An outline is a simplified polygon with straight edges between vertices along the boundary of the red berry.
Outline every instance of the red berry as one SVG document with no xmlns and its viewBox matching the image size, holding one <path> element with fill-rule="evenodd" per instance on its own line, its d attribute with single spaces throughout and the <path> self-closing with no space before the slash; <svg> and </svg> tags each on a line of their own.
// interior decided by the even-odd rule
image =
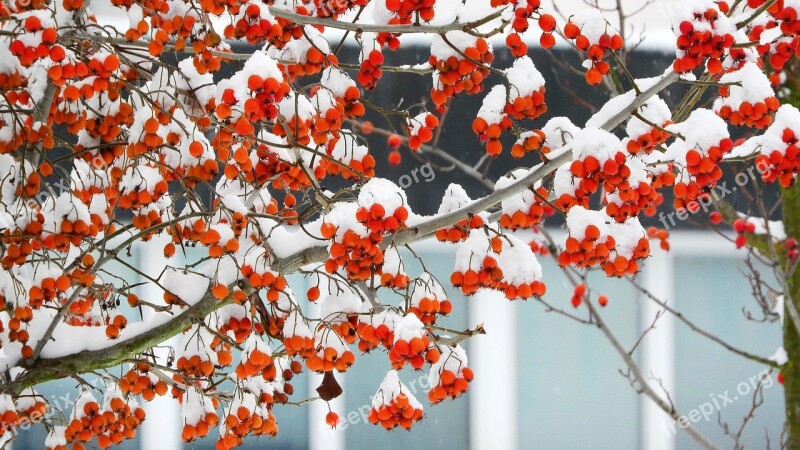
<svg viewBox="0 0 800 450">
<path fill-rule="evenodd" d="M 399 151 L 395 150 L 391 152 L 390 152 L 388 156 L 388 161 L 390 164 L 395 166 L 400 164 L 402 160 L 402 157 Z"/>
<path fill-rule="evenodd" d="M 736 219 L 733 224 L 733 227 L 737 234 L 741 234 L 745 232 L 747 226 L 745 221 L 742 219 Z"/>
<path fill-rule="evenodd" d="M 402 141 L 400 136 L 396 134 L 392 134 L 392 135 L 388 137 L 387 142 L 390 148 L 395 149 L 399 147 Z"/>
<path fill-rule="evenodd" d="M 715 225 L 721 223 L 723 218 L 721 213 L 718 211 L 714 211 L 710 213 L 709 218 L 711 223 Z"/>
<path fill-rule="evenodd" d="M 569 39 L 574 39 L 580 35 L 580 29 L 575 23 L 569 22 L 565 25 L 564 30 L 564 35 Z"/>
<path fill-rule="evenodd" d="M 331 428 L 335 428 L 339 421 L 339 417 L 335 412 L 331 411 L 326 416 L 326 422 Z"/>
<path fill-rule="evenodd" d="M 361 130 L 362 134 L 366 135 L 371 134 L 374 128 L 373 123 L 370 121 L 364 121 L 361 125 Z"/>
<path fill-rule="evenodd" d="M 550 32 L 554 30 L 556 26 L 556 21 L 554 17 L 549 14 L 542 14 L 538 21 L 539 27 L 545 32 Z"/>
<path fill-rule="evenodd" d="M 602 295 L 598 298 L 598 302 L 600 306 L 605 307 L 608 303 L 608 299 L 606 296 Z"/>
</svg>

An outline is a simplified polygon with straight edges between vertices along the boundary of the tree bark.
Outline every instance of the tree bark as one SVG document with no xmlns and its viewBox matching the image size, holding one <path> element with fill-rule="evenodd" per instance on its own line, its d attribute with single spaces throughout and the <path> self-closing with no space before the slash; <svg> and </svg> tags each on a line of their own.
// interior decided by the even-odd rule
<svg viewBox="0 0 800 450">
<path fill-rule="evenodd" d="M 781 369 L 784 391 L 786 417 L 787 449 L 800 449 L 800 336 L 790 317 L 785 305 L 783 329 L 783 344 L 788 356 L 788 361 Z M 782 216 L 787 237 L 800 237 L 800 183 L 796 183 L 783 191 Z M 795 63 L 785 69 L 788 79 L 786 84 L 789 89 L 789 95 L 784 100 L 796 107 L 800 107 L 800 78 L 795 74 L 799 64 Z M 793 300 L 795 308 L 800 307 L 800 270 L 796 270 L 788 275 L 788 283 L 789 295 L 785 297 L 785 301 Z"/>
<path fill-rule="evenodd" d="M 782 368 L 787 426 L 788 448 L 793 449 L 800 449 L 800 337 L 787 311 L 784 312 L 783 337 L 784 347 L 788 355 L 788 361 Z M 784 223 L 786 230 L 787 236 L 800 236 L 800 184 L 796 184 L 784 191 L 783 206 Z M 796 307 L 800 306 L 797 301 L 800 296 L 800 271 L 796 271 L 787 279 L 790 292 L 786 301 L 794 301 Z"/>
</svg>

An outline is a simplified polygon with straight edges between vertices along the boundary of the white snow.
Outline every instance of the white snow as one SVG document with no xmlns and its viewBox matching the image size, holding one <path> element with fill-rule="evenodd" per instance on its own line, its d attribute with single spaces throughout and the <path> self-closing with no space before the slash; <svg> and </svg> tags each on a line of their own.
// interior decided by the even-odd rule
<svg viewBox="0 0 800 450">
<path fill-rule="evenodd" d="M 391 402 L 401 394 L 403 394 L 408 397 L 409 405 L 416 409 L 422 409 L 422 404 L 418 401 L 404 384 L 400 381 L 398 372 L 395 370 L 390 370 L 382 382 L 378 390 L 372 399 L 372 407 L 378 409 L 382 406 L 391 404 Z"/>
</svg>

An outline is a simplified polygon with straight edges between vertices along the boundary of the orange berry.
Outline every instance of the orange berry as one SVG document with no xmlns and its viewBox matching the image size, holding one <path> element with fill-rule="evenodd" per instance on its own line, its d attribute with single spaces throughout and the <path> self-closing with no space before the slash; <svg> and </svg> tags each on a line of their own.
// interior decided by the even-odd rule
<svg viewBox="0 0 800 450">
<path fill-rule="evenodd" d="M 216 284 L 212 289 L 212 295 L 216 298 L 220 300 L 224 299 L 228 296 L 229 292 L 229 290 L 226 285 L 220 284 Z"/>
</svg>

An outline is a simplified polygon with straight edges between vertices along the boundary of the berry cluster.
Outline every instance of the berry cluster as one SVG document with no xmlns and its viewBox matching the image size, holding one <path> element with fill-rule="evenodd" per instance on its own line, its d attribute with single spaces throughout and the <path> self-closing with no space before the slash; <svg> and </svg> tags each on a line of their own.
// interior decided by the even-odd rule
<svg viewBox="0 0 800 450">
<path fill-rule="evenodd" d="M 69 288 L 71 283 L 69 277 L 65 274 L 52 274 L 52 276 L 44 276 L 43 278 L 34 280 L 34 284 L 29 288 L 28 297 L 29 306 L 34 309 L 40 308 L 44 303 L 53 301 L 58 297 L 66 292 Z"/>
<path fill-rule="evenodd" d="M 235 24 L 230 24 L 225 27 L 224 34 L 227 39 L 240 39 L 245 38 L 248 43 L 253 44 L 257 44 L 266 41 L 272 42 L 278 39 L 284 33 L 281 27 L 269 12 L 269 10 L 254 2 L 246 3 L 246 7 L 241 9 L 235 20 Z"/>
<path fill-rule="evenodd" d="M 454 347 L 444 346 L 440 361 L 432 366 L 429 377 L 429 383 L 431 387 L 428 393 L 429 402 L 436 404 L 449 397 L 454 399 L 466 392 L 469 387 L 469 382 L 473 380 L 474 375 L 472 371 L 467 365 L 467 358 L 466 353 L 458 344 Z"/>
<path fill-rule="evenodd" d="M 429 63 L 434 69 L 434 85 L 431 90 L 431 97 L 437 108 L 441 110 L 450 98 L 462 92 L 469 94 L 475 94 L 483 90 L 483 80 L 488 76 L 490 71 L 488 67 L 494 59 L 494 55 L 491 51 L 488 41 L 483 38 L 472 38 L 457 30 L 444 35 L 452 42 L 457 38 L 462 45 L 458 45 L 461 53 L 453 51 L 440 37 L 433 37 L 437 43 L 435 49 L 444 49 L 440 51 L 433 51 L 429 59 Z"/>
<path fill-rule="evenodd" d="M 787 256 L 790 261 L 796 261 L 800 255 L 800 246 L 798 245 L 798 241 L 794 238 L 788 238 L 784 243 L 784 247 L 786 251 Z"/>
<path fill-rule="evenodd" d="M 528 54 L 528 46 L 522 39 L 519 34 L 515 33 L 510 33 L 506 38 L 505 42 L 511 53 L 515 57 L 521 57 Z"/>
<path fill-rule="evenodd" d="M 127 439 L 132 439 L 145 416 L 144 410 L 136 405 L 135 401 L 131 400 L 125 401 L 118 386 L 107 386 L 102 409 L 89 391 L 84 391 L 78 399 L 73 408 L 70 421 L 64 430 L 64 437 L 67 443 L 75 443 L 88 442 L 97 436 L 97 446 L 104 449 Z"/>
<path fill-rule="evenodd" d="M 569 168 L 569 172 L 579 181 L 578 186 L 583 193 L 590 194 L 596 192 L 601 185 L 607 192 L 613 192 L 630 177 L 631 170 L 626 164 L 626 155 L 620 150 L 621 144 L 618 139 L 606 133 L 601 133 L 597 140 L 598 144 L 585 143 L 574 150 L 575 157 Z"/>
<path fill-rule="evenodd" d="M 741 248 L 745 246 L 747 242 L 748 235 L 753 235 L 756 231 L 756 226 L 755 222 L 746 219 L 738 218 L 733 223 L 733 228 L 737 235 L 735 240 L 735 244 L 737 248 Z"/>
<path fill-rule="evenodd" d="M 628 137 L 625 147 L 630 154 L 637 155 L 642 153 L 649 154 L 657 147 L 666 142 L 672 136 L 666 129 L 672 122 L 671 117 L 672 113 L 664 100 L 657 96 L 651 98 L 636 111 L 638 116 L 631 117 L 626 127 L 626 133 Z"/>
<path fill-rule="evenodd" d="M 61 45 L 57 45 L 58 34 L 54 23 L 51 27 L 49 23 L 43 23 L 39 16 L 35 15 L 29 15 L 22 20 L 20 25 L 24 30 L 26 38 L 13 40 L 9 45 L 8 49 L 12 55 L 18 58 L 20 63 L 24 67 L 29 67 L 36 61 L 42 58 L 49 57 L 52 62 L 59 63 L 66 57 L 65 49 Z"/>
<path fill-rule="evenodd" d="M 668 240 L 669 236 L 669 232 L 665 229 L 660 229 L 652 226 L 648 227 L 646 231 L 648 239 L 653 240 L 658 240 L 661 249 L 667 251 L 670 249 L 670 244 Z"/>
<path fill-rule="evenodd" d="M 208 359 L 204 359 L 201 355 L 196 354 L 189 357 L 185 356 L 181 356 L 177 361 L 176 365 L 178 370 L 190 377 L 194 377 L 199 378 L 208 377 L 214 374 L 215 370 L 214 363 Z"/>
<path fill-rule="evenodd" d="M 414 285 L 414 289 L 411 296 L 408 312 L 417 316 L 421 322 L 427 325 L 435 324 L 436 320 L 439 315 L 446 316 L 452 311 L 452 303 L 447 298 L 445 291 L 438 282 L 431 275 L 426 272 L 416 279 Z"/>
<path fill-rule="evenodd" d="M 290 92 L 279 104 L 280 113 L 284 116 L 284 121 L 277 121 L 273 124 L 272 133 L 279 137 L 284 137 L 301 145 L 308 145 L 311 141 L 311 132 L 314 125 L 314 108 L 310 101 L 302 94 L 295 95 Z"/>
<path fill-rule="evenodd" d="M 217 117 L 225 123 L 232 125 L 234 130 L 243 135 L 248 135 L 252 133 L 250 123 L 266 120 L 271 121 L 276 119 L 279 111 L 278 104 L 290 93 L 290 87 L 274 60 L 258 50 L 245 64 L 243 68 L 237 72 L 229 79 L 221 82 L 218 91 L 220 95 L 215 102 L 215 112 Z M 247 119 L 239 124 L 242 118 Z"/>
<path fill-rule="evenodd" d="M 465 243 L 459 249 L 456 256 L 457 265 L 450 278 L 451 284 L 461 289 L 464 294 L 468 295 L 473 294 L 482 287 L 495 289 L 499 286 L 503 277 L 503 271 L 498 267 L 497 258 L 502 250 L 503 244 L 501 238 L 496 236 L 488 240 L 485 235 L 477 230 L 472 230 Z M 464 266 L 460 266 L 457 262 L 467 262 Z"/>
<path fill-rule="evenodd" d="M 372 233 L 392 233 L 405 226 L 405 222 L 409 216 L 409 211 L 406 206 L 407 202 L 404 192 L 390 181 L 383 179 L 372 179 L 362 187 L 358 197 L 358 208 L 355 214 L 356 220 L 363 225 Z"/>
<path fill-rule="evenodd" d="M 772 151 L 769 155 L 761 155 L 757 157 L 756 164 L 761 167 L 766 169 L 762 174 L 762 179 L 767 182 L 779 181 L 781 185 L 788 188 L 793 185 L 796 176 L 800 171 L 800 148 L 797 144 L 797 140 L 794 136 L 794 132 L 787 128 L 784 134 L 784 141 L 787 145 L 783 152 L 776 150 Z"/>
<path fill-rule="evenodd" d="M 362 47 L 360 51 L 360 64 L 359 71 L 357 75 L 357 80 L 365 89 L 370 90 L 374 89 L 377 85 L 378 80 L 382 77 L 382 71 L 381 67 L 384 61 L 384 57 L 379 45 L 375 39 L 367 40 L 362 34 Z"/>
<path fill-rule="evenodd" d="M 586 285 L 582 283 L 578 283 L 580 284 L 575 285 L 571 299 L 571 303 L 573 307 L 577 308 L 582 304 L 583 300 L 586 295 Z"/>
<path fill-rule="evenodd" d="M 535 189 L 527 189 L 514 196 L 503 201 L 501 205 L 502 211 L 499 221 L 500 226 L 510 230 L 525 229 L 530 228 L 541 223 L 544 217 L 554 214 L 554 209 L 547 203 L 548 193 L 544 187 L 536 186 Z M 503 188 L 511 184 L 517 179 L 527 174 L 527 170 L 519 169 L 504 177 L 500 178 L 496 184 L 497 189 Z"/>
<path fill-rule="evenodd" d="M 618 186 L 616 191 L 607 193 L 604 198 L 607 203 L 606 213 L 618 223 L 623 223 L 629 218 L 638 216 L 642 212 L 651 216 L 656 213 L 656 207 L 663 202 L 663 196 L 657 189 L 664 184 L 657 184 L 662 180 L 657 180 L 657 176 L 653 172 L 649 172 L 647 166 L 637 158 L 631 158 L 627 163 L 631 172 L 629 177 Z"/>
<path fill-rule="evenodd" d="M 276 419 L 270 410 L 271 403 L 263 402 L 252 393 L 248 392 L 241 394 L 243 398 L 237 397 L 230 407 L 229 412 L 221 426 L 220 437 L 215 446 L 216 450 L 227 450 L 240 446 L 247 435 L 262 436 L 275 436 L 278 431 Z"/>
<path fill-rule="evenodd" d="M 451 227 L 437 230 L 435 234 L 437 239 L 442 242 L 447 242 L 456 243 L 465 240 L 469 235 L 470 230 L 482 228 L 484 225 L 484 221 L 482 217 L 478 215 L 475 215 L 467 219 L 458 222 Z"/>
<path fill-rule="evenodd" d="M 278 301 L 279 293 L 287 288 L 287 280 L 281 275 L 268 269 L 262 259 L 261 261 L 253 261 L 253 263 L 258 270 L 254 269 L 250 264 L 242 265 L 241 270 L 242 275 L 247 278 L 251 286 L 256 289 L 262 289 L 266 290 L 266 297 L 268 301 L 273 303 Z"/>
<path fill-rule="evenodd" d="M 626 148 L 629 153 L 635 155 L 642 153 L 648 154 L 654 150 L 654 149 L 668 140 L 671 135 L 662 129 L 672 123 L 670 122 L 666 122 L 660 125 L 661 129 L 651 127 L 650 130 L 626 141 Z"/>
<path fill-rule="evenodd" d="M 710 8 L 703 11 L 696 11 L 679 24 L 677 32 L 677 57 L 673 65 L 673 70 L 678 73 L 687 73 L 698 67 L 707 59 L 706 65 L 709 73 L 715 74 L 720 73 L 723 69 L 722 61 L 735 42 L 732 26 L 727 18 L 718 9 Z"/>
<path fill-rule="evenodd" d="M 373 268 L 383 263 L 383 253 L 377 245 L 383 238 L 377 233 L 370 233 L 366 236 L 361 236 L 355 231 L 349 229 L 340 234 L 337 227 L 330 223 L 322 223 L 321 228 L 321 233 L 324 238 L 333 240 L 329 249 L 329 258 L 325 264 L 326 272 L 335 273 L 340 267 L 345 267 L 348 278 L 355 280 L 365 280 L 371 277 Z"/>
<path fill-rule="evenodd" d="M 545 102 L 545 80 L 530 58 L 526 55 L 516 59 L 511 67 L 505 70 L 506 75 L 509 81 L 508 100 L 503 111 L 509 116 L 515 119 L 535 119 L 547 111 L 547 106 Z"/>
<path fill-rule="evenodd" d="M 510 234 L 503 237 L 511 244 L 501 252 L 498 265 L 503 275 L 501 280 L 495 288 L 503 293 L 508 300 L 527 299 L 534 296 L 541 297 L 546 293 L 546 286 L 542 281 L 542 268 L 529 244 Z"/>
<path fill-rule="evenodd" d="M 584 76 L 588 84 L 597 85 L 602 81 L 602 77 L 610 71 L 610 65 L 604 61 L 607 52 L 616 52 L 623 48 L 624 42 L 621 36 L 615 33 L 610 33 L 597 27 L 601 23 L 605 29 L 610 27 L 599 12 L 593 9 L 588 9 L 574 16 L 564 27 L 564 36 L 573 41 L 578 50 L 586 52 L 590 66 Z"/>
<path fill-rule="evenodd" d="M 435 0 L 381 0 L 385 1 L 386 9 L 395 15 L 400 24 L 409 24 L 416 17 L 423 21 L 427 22 L 433 19 L 434 15 L 434 10 Z"/>
<path fill-rule="evenodd" d="M 607 276 L 621 277 L 629 275 L 635 275 L 639 269 L 638 261 L 648 257 L 650 252 L 649 242 L 646 237 L 641 237 L 633 248 L 632 254 L 628 255 L 617 254 L 613 259 L 608 261 L 603 265 L 603 269 Z"/>
<path fill-rule="evenodd" d="M 422 419 L 423 415 L 422 406 L 409 390 L 400 380 L 397 371 L 391 370 L 387 374 L 378 391 L 372 398 L 372 407 L 369 412 L 368 419 L 372 424 L 379 424 L 385 429 L 389 430 L 399 426 L 407 430 L 411 428 L 414 423 Z"/>
<path fill-rule="evenodd" d="M 715 110 L 719 116 L 736 126 L 745 125 L 758 128 L 766 128 L 772 121 L 771 114 L 778 110 L 781 104 L 774 94 L 769 80 L 756 63 L 745 63 L 739 70 L 727 73 L 721 77 L 720 82 L 724 84 L 718 88 L 721 97 Z"/>
<path fill-rule="evenodd" d="M 527 131 L 520 134 L 519 138 L 512 147 L 511 152 L 512 156 L 516 158 L 522 158 L 525 154 L 539 150 L 544 154 L 548 153 L 550 149 L 545 144 L 546 134 L 541 130 L 535 130 L 531 131 Z"/>
<path fill-rule="evenodd" d="M 161 396 L 165 395 L 168 390 L 167 384 L 150 371 L 151 367 L 145 364 L 138 364 L 129 370 L 119 381 L 119 386 L 123 394 L 128 395 L 141 395 L 144 400 L 149 401 L 154 399 L 156 395 Z"/>
<path fill-rule="evenodd" d="M 581 268 L 601 266 L 610 260 L 612 251 L 616 245 L 614 237 L 610 233 L 602 218 L 598 212 L 587 210 L 579 205 L 568 210 L 567 221 L 570 233 L 566 240 L 564 249 L 558 258 L 559 264 L 563 266 L 573 266 Z"/>
<path fill-rule="evenodd" d="M 408 285 L 410 280 L 398 251 L 395 247 L 389 247 L 384 253 L 384 261 L 380 269 L 380 282 L 382 286 L 393 289 L 405 289 Z"/>
<path fill-rule="evenodd" d="M 111 319 L 107 317 L 106 320 L 106 327 L 105 332 L 106 336 L 110 339 L 116 339 L 119 337 L 120 333 L 127 325 L 127 318 L 123 315 L 116 315 Z"/>
<path fill-rule="evenodd" d="M 283 328 L 284 343 L 286 354 L 290 356 L 298 355 L 304 358 L 307 358 L 315 354 L 315 341 L 311 331 L 301 315 L 297 310 L 293 310 L 286 319 Z"/>
<path fill-rule="evenodd" d="M 216 413 L 215 410 L 219 403 L 216 398 L 207 398 L 197 389 L 192 387 L 179 397 L 179 401 L 184 404 L 189 404 L 184 407 L 184 411 L 191 408 L 191 415 L 189 418 L 184 413 L 184 419 L 185 423 L 181 435 L 183 441 L 188 443 L 204 437 L 208 435 L 209 430 L 219 424 L 219 417 Z"/>
<path fill-rule="evenodd" d="M 235 369 L 236 376 L 240 379 L 248 378 L 262 373 L 270 367 L 274 373 L 275 369 L 272 358 L 272 353 L 268 345 L 262 340 L 252 335 L 246 342 L 238 364 Z"/>
<path fill-rule="evenodd" d="M 79 246 L 84 239 L 96 237 L 99 229 L 92 221 L 88 208 L 69 192 L 64 192 L 57 198 L 50 213 L 60 212 L 64 215 L 54 217 L 54 221 L 50 223 L 45 222 L 41 242 L 44 247 L 64 252 L 68 251 L 71 246 Z"/>
<path fill-rule="evenodd" d="M 618 222 L 624 222 L 630 218 L 638 216 L 642 212 L 651 216 L 655 213 L 656 208 L 663 200 L 663 195 L 658 192 L 652 185 L 644 181 L 639 181 L 636 186 L 629 186 L 621 187 L 615 193 L 607 194 L 605 198 L 607 202 L 606 213 L 611 217 Z"/>
<path fill-rule="evenodd" d="M 716 145 L 710 147 L 705 150 L 699 149 L 689 149 L 685 156 L 686 168 L 691 177 L 690 182 L 679 181 L 674 185 L 675 203 L 676 208 L 687 208 L 690 202 L 695 201 L 708 194 L 708 190 L 714 187 L 716 183 L 722 176 L 721 162 L 724 154 L 730 152 L 733 147 L 733 141 L 729 138 L 724 138 Z"/>
<path fill-rule="evenodd" d="M 745 125 L 758 128 L 766 128 L 772 121 L 771 113 L 775 112 L 779 108 L 780 104 L 776 97 L 770 97 L 761 102 L 753 104 L 746 101 L 741 103 L 737 109 L 733 109 L 731 105 L 724 105 L 719 109 L 718 114 L 724 119 L 730 121 L 731 124 L 738 126 Z M 723 97 L 727 96 L 726 88 L 722 87 L 719 92 Z"/>
<path fill-rule="evenodd" d="M 328 174 L 335 175 L 340 174 L 345 179 L 349 180 L 363 177 L 370 178 L 374 177 L 376 163 L 374 157 L 368 153 L 368 147 L 364 145 L 359 145 L 352 135 L 342 135 L 334 145 L 330 155 L 335 161 L 324 160 L 322 163 Z"/>
<path fill-rule="evenodd" d="M 424 325 L 416 315 L 412 314 L 408 314 L 397 323 L 394 332 L 394 341 L 389 352 L 389 358 L 394 369 L 401 369 L 407 362 L 416 370 L 420 370 L 426 361 L 433 364 L 439 360 L 440 354 L 436 348 L 432 347 Z"/>
<path fill-rule="evenodd" d="M 487 153 L 493 156 L 499 155 L 502 151 L 502 146 L 500 139 L 502 132 L 511 128 L 514 125 L 504 111 L 506 102 L 507 94 L 506 86 L 498 85 L 491 89 L 485 98 L 480 109 L 472 124 L 472 130 L 486 146 Z"/>
<path fill-rule="evenodd" d="M 423 112 L 412 118 L 407 118 L 407 122 L 406 125 L 409 137 L 408 145 L 411 150 L 418 150 L 422 144 L 429 142 L 433 137 L 433 129 L 439 125 L 439 119 L 431 113 Z"/>
<path fill-rule="evenodd" d="M 394 328 L 399 318 L 397 314 L 391 310 L 385 310 L 379 313 L 360 316 L 357 326 L 357 332 L 359 339 L 358 345 L 360 351 L 367 352 L 375 348 L 380 345 L 387 349 L 391 348 L 394 341 Z"/>
<path fill-rule="evenodd" d="M 333 371 L 344 372 L 355 362 L 355 355 L 350 351 L 340 335 L 335 331 L 321 325 L 315 336 L 315 341 L 317 344 L 315 353 L 306 359 L 306 366 L 312 371 L 320 373 Z"/>
<path fill-rule="evenodd" d="M 240 392 L 231 405 L 227 415 L 220 428 L 220 437 L 216 444 L 215 448 L 219 450 L 227 450 L 241 445 L 247 435 L 260 436 L 275 436 L 278 432 L 278 425 L 270 410 L 272 406 L 272 396 L 264 392 L 259 396 L 250 392 Z"/>
<path fill-rule="evenodd" d="M 291 59 L 298 61 L 294 63 L 281 64 L 286 72 L 288 79 L 293 81 L 298 77 L 308 76 L 316 74 L 323 70 L 324 67 L 338 65 L 338 58 L 327 48 L 319 48 L 307 40 L 295 40 L 290 42 L 285 50 L 290 50 L 285 53 L 287 56 L 292 55 Z M 319 32 L 316 28 L 306 28 L 305 33 L 321 36 Z M 292 57 L 299 54 L 299 58 Z M 323 40 L 318 42 L 328 42 Z M 315 39 L 312 35 L 311 40 Z"/>
</svg>

